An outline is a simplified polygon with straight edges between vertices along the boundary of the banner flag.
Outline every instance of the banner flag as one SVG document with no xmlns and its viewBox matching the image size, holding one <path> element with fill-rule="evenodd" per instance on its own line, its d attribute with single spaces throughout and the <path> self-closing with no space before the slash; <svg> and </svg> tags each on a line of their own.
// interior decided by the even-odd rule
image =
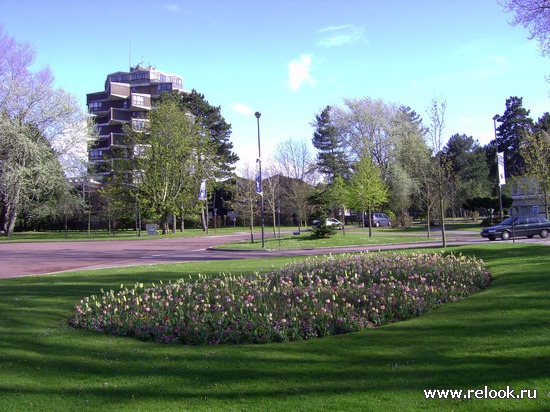
<svg viewBox="0 0 550 412">
<path fill-rule="evenodd" d="M 198 199 L 199 200 L 207 200 L 206 185 L 206 180 L 204 180 L 201 182 L 200 189 Z"/>
<path fill-rule="evenodd" d="M 262 191 L 261 171 L 261 160 L 258 158 L 256 161 L 256 176 L 255 180 L 256 184 L 256 191 L 258 194 L 262 194 L 263 189 Z"/>
<path fill-rule="evenodd" d="M 498 152 L 497 155 L 498 169 L 499 181 L 499 185 L 501 186 L 506 184 L 505 177 L 505 171 L 504 156 L 504 152 Z"/>
</svg>

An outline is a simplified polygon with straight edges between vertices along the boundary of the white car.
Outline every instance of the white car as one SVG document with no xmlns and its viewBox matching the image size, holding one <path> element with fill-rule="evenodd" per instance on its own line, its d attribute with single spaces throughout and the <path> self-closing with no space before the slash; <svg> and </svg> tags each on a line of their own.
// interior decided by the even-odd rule
<svg viewBox="0 0 550 412">
<path fill-rule="evenodd" d="M 329 226 L 336 226 L 336 229 L 340 230 L 343 229 L 343 223 L 338 220 L 334 218 L 327 218 L 326 221 L 326 225 Z M 321 222 L 320 220 L 314 220 L 312 224 L 313 227 L 317 227 L 320 226 Z"/>
</svg>

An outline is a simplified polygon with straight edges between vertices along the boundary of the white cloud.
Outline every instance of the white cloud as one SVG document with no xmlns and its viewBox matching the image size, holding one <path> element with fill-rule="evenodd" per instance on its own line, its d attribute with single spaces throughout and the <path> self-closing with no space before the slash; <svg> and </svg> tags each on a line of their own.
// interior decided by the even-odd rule
<svg viewBox="0 0 550 412">
<path fill-rule="evenodd" d="M 312 86 L 315 84 L 315 80 L 310 76 L 311 63 L 312 59 L 311 55 L 301 55 L 299 59 L 291 61 L 288 65 L 288 84 L 289 88 L 293 91 L 297 91 L 304 83 L 308 84 Z"/>
<path fill-rule="evenodd" d="M 343 25 L 341 26 L 332 26 L 321 29 L 318 33 L 323 37 L 317 42 L 317 46 L 326 47 L 338 47 L 350 44 L 355 44 L 363 38 L 364 26 Z"/>
<path fill-rule="evenodd" d="M 231 104 L 232 109 L 241 114 L 248 116 L 253 114 L 254 112 L 254 110 L 245 104 L 239 103 L 235 103 Z"/>
<path fill-rule="evenodd" d="M 179 4 L 175 3 L 171 3 L 169 4 L 165 4 L 165 9 L 171 12 L 179 12 L 180 10 L 180 8 Z"/>
</svg>

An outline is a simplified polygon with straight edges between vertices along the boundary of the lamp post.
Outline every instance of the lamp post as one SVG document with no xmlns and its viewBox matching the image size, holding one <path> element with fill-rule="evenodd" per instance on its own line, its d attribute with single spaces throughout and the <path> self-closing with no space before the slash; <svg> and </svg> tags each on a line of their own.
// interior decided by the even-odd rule
<svg viewBox="0 0 550 412">
<path fill-rule="evenodd" d="M 265 246 L 264 219 L 264 202 L 262 184 L 261 161 L 261 154 L 260 133 L 260 129 L 259 120 L 261 116 L 261 112 L 255 112 L 255 116 L 257 119 L 258 141 L 258 180 L 259 178 L 258 186 L 260 189 L 259 193 L 261 197 L 261 226 L 262 244 L 262 248 L 266 247 Z"/>
<path fill-rule="evenodd" d="M 499 163 L 498 151 L 497 134 L 496 125 L 496 121 L 500 120 L 500 115 L 496 114 L 493 116 L 494 126 L 495 143 L 496 147 L 496 153 L 495 153 L 497 165 L 497 175 L 499 191 L 499 196 L 500 216 L 500 220 L 502 223 L 503 219 L 503 213 L 502 196 L 502 192 L 499 173 L 499 166 L 498 161 Z"/>
</svg>

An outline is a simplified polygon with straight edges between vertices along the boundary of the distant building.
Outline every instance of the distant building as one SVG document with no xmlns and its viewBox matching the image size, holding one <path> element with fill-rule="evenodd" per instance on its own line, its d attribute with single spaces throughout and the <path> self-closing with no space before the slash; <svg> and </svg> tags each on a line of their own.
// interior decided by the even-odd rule
<svg viewBox="0 0 550 412">
<path fill-rule="evenodd" d="M 106 175 L 110 173 L 112 169 L 111 163 L 114 157 L 112 151 L 113 147 L 123 147 L 123 125 L 130 125 L 136 131 L 144 131 L 146 127 L 146 114 L 152 107 L 163 91 L 178 91 L 183 92 L 183 84 L 182 77 L 174 74 L 167 74 L 152 67 L 145 67 L 138 65 L 131 68 L 129 72 L 117 72 L 107 75 L 104 91 L 87 94 L 87 104 L 89 113 L 93 115 L 99 138 L 94 142 L 89 151 L 89 160 L 96 173 Z"/>
<path fill-rule="evenodd" d="M 513 200 L 512 206 L 517 210 L 520 216 L 535 216 L 546 217 L 546 213 L 544 201 L 545 195 L 541 190 L 537 178 L 521 177 L 514 181 L 511 187 L 511 196 Z"/>
</svg>

